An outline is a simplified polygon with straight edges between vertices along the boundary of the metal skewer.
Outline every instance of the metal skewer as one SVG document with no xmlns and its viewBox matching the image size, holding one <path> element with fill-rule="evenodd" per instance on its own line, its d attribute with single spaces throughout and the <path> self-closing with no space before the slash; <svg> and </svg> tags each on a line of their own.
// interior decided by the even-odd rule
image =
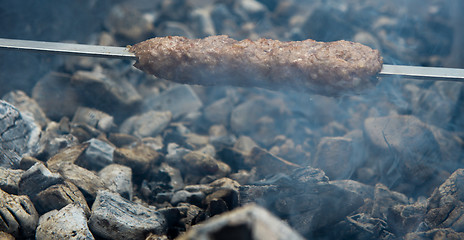
<svg viewBox="0 0 464 240">
<path fill-rule="evenodd" d="M 0 38 L 0 49 L 7 49 L 44 52 L 76 55 L 94 57 L 117 58 L 136 60 L 136 57 L 134 53 L 129 52 L 128 48 L 124 47 L 101 46 L 93 45 L 52 42 L 9 39 Z M 384 64 L 379 76 L 401 76 L 420 79 L 430 80 L 453 81 L 457 81 L 464 82 L 464 69 L 452 68 L 430 67 L 409 66 L 401 65 L 394 65 Z"/>
</svg>

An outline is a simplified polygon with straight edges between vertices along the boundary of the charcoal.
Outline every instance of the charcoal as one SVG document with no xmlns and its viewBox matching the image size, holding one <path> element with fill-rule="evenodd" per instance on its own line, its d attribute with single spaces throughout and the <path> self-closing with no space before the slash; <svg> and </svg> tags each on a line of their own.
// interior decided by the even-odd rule
<svg viewBox="0 0 464 240">
<path fill-rule="evenodd" d="M 138 138 L 134 136 L 129 134 L 119 133 L 111 133 L 108 138 L 109 141 L 117 147 L 120 148 L 124 147 L 128 147 L 132 145 L 137 143 L 139 140 Z"/>
<path fill-rule="evenodd" d="M 183 156 L 182 161 L 185 165 L 183 169 L 188 170 L 188 175 L 183 179 L 187 182 L 194 182 L 202 177 L 209 176 L 215 176 L 216 178 L 220 178 L 225 176 L 230 173 L 230 167 L 226 164 L 210 156 L 197 151 L 193 151 Z"/>
<path fill-rule="evenodd" d="M 358 194 L 364 199 L 368 198 L 373 199 L 374 197 L 374 187 L 352 180 L 336 180 L 334 181 L 330 181 L 330 184 L 332 184 L 340 187 L 346 190 L 348 190 L 354 192 Z"/>
<path fill-rule="evenodd" d="M 101 178 L 91 171 L 74 164 L 62 164 L 58 170 L 58 172 L 62 175 L 64 179 L 76 185 L 79 189 L 84 195 L 87 201 L 92 202 L 93 199 L 95 199 L 98 190 L 105 189 L 105 185 Z"/>
<path fill-rule="evenodd" d="M 273 154 L 269 152 L 264 149 L 257 147 L 253 148 L 249 158 L 247 159 L 246 163 L 251 166 L 257 166 L 257 172 L 258 176 L 263 177 L 278 173 L 289 173 L 295 169 L 302 168 L 299 165 L 292 163 Z"/>
<path fill-rule="evenodd" d="M 119 37 L 130 40 L 135 42 L 144 40 L 153 30 L 153 26 L 151 22 L 142 15 L 138 10 L 131 7 L 117 5 L 112 7 L 109 13 L 104 22 L 105 27 L 109 30 L 110 33 Z"/>
<path fill-rule="evenodd" d="M 144 239 L 146 235 L 150 232 L 157 234 L 165 234 L 167 227 L 166 219 L 163 215 L 152 208 L 145 207 L 143 205 L 131 202 L 115 193 L 112 193 L 108 191 L 99 191 L 99 192 L 92 207 L 92 212 L 89 221 L 89 226 L 92 232 L 93 233 L 101 237 L 113 239 Z M 114 229 L 118 229 L 118 231 L 114 231 Z"/>
<path fill-rule="evenodd" d="M 404 238 L 406 240 L 420 240 L 439 239 L 443 239 L 456 240 L 463 239 L 464 237 L 464 233 L 460 232 L 457 232 L 451 229 L 447 228 L 437 228 L 439 229 L 434 229 L 429 231 L 423 232 L 412 232 L 407 234 Z"/>
<path fill-rule="evenodd" d="M 422 199 L 412 204 L 405 205 L 399 204 L 392 207 L 388 209 L 387 221 L 392 231 L 398 235 L 404 235 L 409 232 L 413 232 L 418 230 L 421 223 L 423 223 L 424 218 L 427 208 L 427 203 L 425 199 Z"/>
<path fill-rule="evenodd" d="M 105 167 L 113 163 L 113 155 L 116 148 L 109 143 L 98 139 L 93 138 L 88 141 L 87 140 L 88 146 L 83 153 L 76 162 L 77 165 L 82 166 L 88 169 L 95 170 L 100 170 Z"/>
<path fill-rule="evenodd" d="M 19 168 L 23 170 L 27 170 L 31 167 L 37 163 L 41 163 L 41 161 L 33 157 L 29 156 L 26 156 L 22 158 L 20 162 Z"/>
<path fill-rule="evenodd" d="M 210 9 L 207 7 L 203 7 L 201 8 L 197 8 L 193 10 L 190 14 L 189 18 L 191 19 L 191 23 L 192 27 L 195 31 L 197 33 L 196 36 L 203 37 L 209 36 L 216 35 L 216 31 L 214 27 L 214 24 L 211 17 Z"/>
<path fill-rule="evenodd" d="M 115 127 L 114 121 L 113 117 L 108 114 L 103 112 L 96 109 L 89 108 L 85 107 L 78 107 L 78 108 L 75 113 L 72 120 L 73 123 L 84 123 L 88 125 L 104 132 L 108 132 L 113 128 Z"/>
<path fill-rule="evenodd" d="M 184 186 L 184 184 L 181 173 L 177 168 L 175 168 L 164 162 L 159 167 L 151 171 L 148 177 L 149 181 L 147 184 L 151 186 L 153 192 L 155 193 L 165 191 L 169 191 L 173 190 L 176 191 L 182 189 Z"/>
<path fill-rule="evenodd" d="M 438 189 L 437 187 L 428 201 L 427 212 L 425 216 L 425 223 L 432 228 L 452 228 L 458 231 L 464 230 L 464 223 L 463 219 L 464 209 L 463 185 L 462 184 L 464 176 L 464 169 L 457 169 Z"/>
<path fill-rule="evenodd" d="M 193 112 L 201 108 L 203 104 L 191 87 L 184 85 L 177 85 L 166 90 L 162 92 L 158 95 L 148 98 L 144 100 L 144 109 L 150 110 L 161 111 L 170 111 L 172 114 L 172 119 L 176 120 L 180 117 L 188 113 Z"/>
<path fill-rule="evenodd" d="M 350 178 L 357 166 L 353 163 L 359 159 L 353 159 L 353 152 L 354 152 L 352 140 L 348 138 L 338 137 L 326 137 L 321 139 L 316 153 L 315 160 L 312 166 L 324 170 L 328 177 L 333 180 L 342 179 L 346 179 Z"/>
<path fill-rule="evenodd" d="M 208 106 L 204 108 L 204 115 L 205 119 L 214 124 L 221 124 L 227 126 L 229 122 L 231 112 L 232 112 L 234 105 L 234 103 L 228 98 L 223 98 L 221 99 L 216 101 Z"/>
<path fill-rule="evenodd" d="M 16 107 L 2 100 L 0 102 L 0 134 L 1 132 L 0 150 L 6 153 L 1 153 L 2 157 L 1 166 L 8 167 L 17 166 L 20 164 L 15 155 L 23 156 L 24 154 L 34 156 L 38 151 L 39 141 L 41 130 L 39 126 L 30 115 L 21 113 Z M 13 153 L 7 153 L 9 152 L 15 152 Z"/>
<path fill-rule="evenodd" d="M 392 191 L 383 184 L 379 183 L 375 185 L 374 196 L 374 203 L 372 212 L 372 216 L 378 218 L 383 219 L 387 219 L 388 212 L 389 208 L 393 207 L 399 204 L 404 204 L 402 205 L 408 204 L 408 198 L 404 194 L 397 192 Z"/>
<path fill-rule="evenodd" d="M 0 231 L 0 239 L 9 240 L 15 240 L 15 237 L 10 234 L 3 231 Z"/>
<path fill-rule="evenodd" d="M 24 172 L 24 170 L 8 169 L 9 168 L 0 167 L 0 189 L 10 194 L 18 194 L 19 182 Z"/>
<path fill-rule="evenodd" d="M 17 91 L 13 91 L 8 93 L 1 98 L 18 108 L 18 110 L 24 113 L 28 112 L 28 113 L 32 114 L 33 119 L 40 128 L 44 128 L 47 124 L 48 120 L 45 114 L 40 107 L 36 101 L 28 96 L 25 92 L 18 90 Z"/>
<path fill-rule="evenodd" d="M 121 165 L 117 164 L 110 164 L 98 172 L 98 175 L 106 186 L 106 188 L 119 194 L 123 197 L 131 201 L 133 196 L 132 173 L 132 169 L 126 166 Z"/>
<path fill-rule="evenodd" d="M 39 219 L 39 215 L 35 209 L 33 204 L 28 197 L 23 195 L 19 196 L 7 193 L 0 189 L 0 214 L 2 217 L 0 220 L 0 230 L 11 234 L 17 238 L 28 238 L 33 236 Z"/>
<path fill-rule="evenodd" d="M 94 71 L 76 71 L 71 78 L 71 82 L 77 89 L 86 89 L 86 91 L 82 91 L 80 97 L 85 100 L 86 103 L 108 113 L 116 113 L 116 109 L 124 109 L 128 111 L 135 109 L 140 104 L 142 99 L 133 86 L 124 77 L 115 78 L 107 75 L 99 69 L 94 69 Z"/>
<path fill-rule="evenodd" d="M 194 205 L 196 205 L 202 207 L 203 205 L 202 203 L 205 197 L 204 193 L 199 191 L 197 192 L 192 192 L 184 190 L 179 190 L 181 191 L 177 191 L 172 197 L 171 200 L 171 204 L 175 206 L 179 204 L 180 203 L 188 203 Z"/>
<path fill-rule="evenodd" d="M 131 168 L 134 176 L 140 176 L 147 172 L 150 166 L 154 165 L 160 161 L 160 154 L 146 145 L 141 144 L 131 148 L 117 148 L 114 152 L 114 163 L 115 163 L 127 166 Z"/>
<path fill-rule="evenodd" d="M 398 238 L 394 234 L 389 231 L 391 231 L 387 223 L 383 220 L 378 218 L 374 218 L 362 213 L 347 217 L 347 223 L 355 228 L 350 234 L 354 235 L 353 239 L 373 239 L 392 240 Z"/>
<path fill-rule="evenodd" d="M 37 240 L 54 239 L 87 239 L 89 240 L 94 238 L 88 227 L 87 223 L 87 219 L 84 213 L 84 210 L 78 206 L 70 204 L 60 210 L 55 210 L 41 216 L 36 232 L 35 236 Z"/>
<path fill-rule="evenodd" d="M 440 161 L 440 148 L 432 132 L 428 129 L 426 125 L 414 116 L 388 116 L 390 117 L 369 118 L 365 120 L 364 125 L 365 134 L 371 143 L 380 150 L 375 153 L 385 156 L 384 159 L 379 160 L 380 170 L 390 182 L 399 179 L 403 179 L 414 184 L 419 186 L 430 179 L 434 178 L 437 163 Z"/>
<path fill-rule="evenodd" d="M 77 145 L 65 148 L 61 150 L 47 161 L 47 165 L 50 170 L 56 172 L 64 165 L 69 164 L 74 164 L 77 160 L 82 154 L 88 146 L 88 142 L 83 144 Z"/>
<path fill-rule="evenodd" d="M 157 35 L 160 36 L 183 36 L 191 38 L 193 37 L 193 34 L 185 24 L 179 22 L 171 21 L 165 21 L 167 22 L 162 22 L 157 30 Z"/>
<path fill-rule="evenodd" d="M 140 115 L 133 116 L 125 120 L 122 124 L 120 128 L 120 132 L 133 135 L 141 138 L 146 137 L 150 137 L 150 136 L 154 137 L 161 133 L 168 125 L 172 118 L 171 112 L 167 111 L 159 112 L 161 111 L 149 111 Z"/>
<path fill-rule="evenodd" d="M 300 235 L 279 219 L 261 207 L 254 205 L 249 205 L 210 219 L 202 224 L 190 229 L 186 234 L 181 236 L 179 239 L 183 240 L 192 239 L 304 239 Z"/>
<path fill-rule="evenodd" d="M 142 139 L 142 143 L 147 146 L 151 148 L 156 151 L 162 151 L 164 148 L 163 138 L 159 135 L 155 137 L 147 137 Z"/>
<path fill-rule="evenodd" d="M 71 76 L 66 74 L 50 73 L 40 79 L 35 85 L 32 91 L 32 98 L 35 99 L 48 118 L 52 120 L 57 121 L 64 116 L 71 118 L 81 103 L 81 97 L 79 91 L 71 85 L 69 80 Z"/>
<path fill-rule="evenodd" d="M 34 203 L 36 198 L 36 197 L 39 192 L 53 185 L 63 183 L 63 178 L 57 173 L 52 173 L 44 164 L 40 163 L 36 163 L 36 164 L 23 173 L 19 182 L 19 194 L 29 196 Z"/>
<path fill-rule="evenodd" d="M 62 130 L 64 124 L 61 120 L 60 123 L 53 122 L 49 122 L 40 140 L 40 144 L 41 148 L 39 152 L 37 157 L 44 160 L 49 158 L 53 156 L 58 153 L 62 149 L 68 147 L 74 146 L 74 145 L 78 144 L 78 138 L 70 133 L 70 131 Z"/>
<path fill-rule="evenodd" d="M 54 210 L 59 210 L 66 206 L 70 204 L 82 208 L 86 216 L 90 216 L 90 209 L 82 192 L 73 184 L 67 181 L 63 184 L 57 184 L 53 185 L 38 193 L 35 197 L 35 204 L 37 211 L 41 214 Z"/>
</svg>

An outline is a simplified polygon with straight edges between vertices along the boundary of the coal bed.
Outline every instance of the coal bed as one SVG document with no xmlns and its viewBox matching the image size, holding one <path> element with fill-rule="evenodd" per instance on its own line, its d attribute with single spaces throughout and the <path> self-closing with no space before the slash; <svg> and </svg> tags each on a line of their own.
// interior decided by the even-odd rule
<svg viewBox="0 0 464 240">
<path fill-rule="evenodd" d="M 333 97 L 275 87 L 269 89 L 225 86 L 204 86 L 179 84 L 144 73 L 134 67 L 135 61 L 8 51 L 0 51 L 0 239 L 143 239 L 147 240 L 188 239 L 245 239 L 249 240 L 280 239 L 408 239 L 464 239 L 464 83 L 390 77 L 379 77 L 376 85 L 360 92 L 343 94 Z M 344 40 L 363 44 L 379 51 L 385 64 L 464 68 L 464 2 L 460 0 L 401 0 L 385 1 L 353 0 L 139 0 L 25 1 L 3 0 L 0 4 L 0 38 L 5 38 L 118 46 L 134 45 L 153 37 L 181 36 L 191 39 L 225 35 L 238 41 L 248 39 L 255 41 L 262 38 L 284 41 L 302 41 L 308 39 L 324 42 Z M 230 81 L 248 72 L 242 71 L 219 78 Z"/>
</svg>

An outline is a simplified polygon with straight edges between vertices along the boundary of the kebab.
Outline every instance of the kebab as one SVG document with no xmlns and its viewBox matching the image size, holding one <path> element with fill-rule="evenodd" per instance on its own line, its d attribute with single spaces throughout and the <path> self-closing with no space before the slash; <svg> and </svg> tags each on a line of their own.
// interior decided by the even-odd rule
<svg viewBox="0 0 464 240">
<path fill-rule="evenodd" d="M 353 91 L 358 91 L 373 85 L 374 76 L 382 70 L 382 59 L 379 52 L 361 44 L 347 41 L 327 42 L 317 42 L 312 40 L 285 42 L 268 39 L 262 39 L 255 41 L 248 40 L 237 41 L 226 36 L 212 36 L 202 39 L 190 39 L 183 37 L 169 37 L 153 38 L 130 47 L 130 51 L 136 54 L 137 60 L 134 66 L 143 71 L 162 78 L 185 84 L 196 84 L 208 86 L 217 85 L 228 85 L 246 87 L 261 87 L 275 90 L 286 89 L 298 90 L 327 95 L 337 95 L 344 92 Z"/>
<path fill-rule="evenodd" d="M 226 36 L 215 36 L 202 39 L 189 39 L 182 37 L 168 37 L 156 38 L 145 41 L 128 48 L 105 46 L 7 39 L 0 38 L 0 49 L 7 49 L 69 54 L 97 57 L 122 58 L 136 60 L 135 67 L 153 75 L 181 83 L 207 85 L 230 85 L 246 87 L 262 87 L 276 90 L 285 89 L 291 89 L 332 96 L 342 94 L 346 92 L 356 92 L 374 85 L 377 76 L 402 76 L 427 80 L 464 81 L 464 69 L 451 68 L 407 66 L 382 64 L 382 59 L 379 52 L 361 44 L 346 41 L 326 42 L 318 42 L 311 40 L 284 42 L 268 39 L 236 41 Z"/>
</svg>

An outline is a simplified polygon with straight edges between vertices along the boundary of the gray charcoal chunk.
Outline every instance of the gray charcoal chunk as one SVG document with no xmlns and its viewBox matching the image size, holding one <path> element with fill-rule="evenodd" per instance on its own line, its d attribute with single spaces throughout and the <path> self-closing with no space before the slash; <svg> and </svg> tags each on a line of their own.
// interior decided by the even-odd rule
<svg viewBox="0 0 464 240">
<path fill-rule="evenodd" d="M 44 215 L 40 217 L 39 225 L 38 225 L 35 236 L 37 240 L 59 240 L 63 239 L 90 240 L 94 238 L 88 227 L 87 223 L 87 219 L 84 212 L 82 208 L 74 204 L 70 204 L 58 211 L 54 211 Z"/>
<path fill-rule="evenodd" d="M 27 238 L 33 236 L 39 219 L 39 215 L 35 209 L 33 204 L 28 197 L 23 195 L 19 196 L 15 195 L 11 195 L 7 193 L 0 189 L 0 230 L 13 235 L 18 238 Z"/>
<path fill-rule="evenodd" d="M 120 133 L 132 134 L 135 136 L 142 138 L 147 137 L 154 137 L 162 132 L 168 125 L 172 119 L 172 115 L 170 111 L 149 111 L 143 114 L 134 116 L 129 118 L 123 122 L 120 128 Z"/>
<path fill-rule="evenodd" d="M 199 98 L 189 85 L 177 85 L 162 92 L 158 95 L 148 98 L 144 102 L 144 109 L 148 110 L 167 111 L 171 111 L 173 119 L 176 119 L 188 113 L 197 111 L 204 105 Z"/>
<path fill-rule="evenodd" d="M 39 127 L 42 128 L 46 126 L 48 121 L 47 117 L 38 104 L 35 100 L 31 98 L 24 92 L 20 90 L 18 90 L 10 92 L 3 96 L 3 100 L 4 100 L 10 103 L 19 109 L 22 113 L 28 112 L 32 114 L 33 118 Z"/>
<path fill-rule="evenodd" d="M 119 194 L 108 191 L 99 191 L 92 208 L 92 213 L 89 221 L 89 225 L 92 232 L 101 237 L 118 240 L 137 239 L 145 239 L 147 233 L 165 234 L 167 229 L 167 223 L 165 218 L 162 214 L 151 208 L 146 207 L 140 204 L 134 203 L 120 196 Z"/>
<path fill-rule="evenodd" d="M 107 188 L 110 190 L 120 194 L 123 197 L 131 201 L 133 196 L 132 177 L 132 169 L 126 166 L 121 165 L 117 164 L 112 164 L 107 166 L 98 172 L 98 175 L 102 180 Z"/>
<path fill-rule="evenodd" d="M 19 182 L 23 173 L 24 173 L 24 170 L 8 169 L 9 168 L 0 167 L 0 189 L 1 189 L 8 193 L 13 194 L 18 194 Z"/>
<path fill-rule="evenodd" d="M 106 166 L 113 163 L 113 155 L 115 150 L 114 146 L 104 141 L 94 138 L 93 138 L 86 142 L 89 144 L 87 148 L 79 158 L 76 164 L 92 170 L 100 170 Z"/>
<path fill-rule="evenodd" d="M 209 240 L 220 239 L 241 239 L 264 240 L 275 239 L 277 240 L 292 239 L 296 240 L 304 238 L 282 221 L 263 208 L 253 204 L 248 205 L 209 219 L 203 223 L 193 227 L 184 235 L 179 238 L 180 240 L 199 239 Z"/>
<path fill-rule="evenodd" d="M 30 114 L 23 114 L 14 106 L 0 99 L 0 147 L 1 159 L 0 165 L 6 167 L 19 167 L 19 161 L 17 161 L 16 154 L 20 156 L 27 155 L 34 156 L 38 151 L 39 142 L 41 131 L 40 127 L 36 123 Z"/>
<path fill-rule="evenodd" d="M 234 104 L 229 98 L 223 98 L 219 100 L 218 100 L 205 108 L 204 111 L 204 115 L 205 119 L 214 124 L 219 124 L 228 125 L 228 121 L 230 118 L 230 114 L 233 110 Z"/>
<path fill-rule="evenodd" d="M 40 163 L 36 163 L 23 174 L 19 182 L 19 194 L 29 196 L 34 203 L 37 193 L 53 185 L 63 183 L 63 178 L 57 173 L 52 173 L 44 164 Z"/>
</svg>

